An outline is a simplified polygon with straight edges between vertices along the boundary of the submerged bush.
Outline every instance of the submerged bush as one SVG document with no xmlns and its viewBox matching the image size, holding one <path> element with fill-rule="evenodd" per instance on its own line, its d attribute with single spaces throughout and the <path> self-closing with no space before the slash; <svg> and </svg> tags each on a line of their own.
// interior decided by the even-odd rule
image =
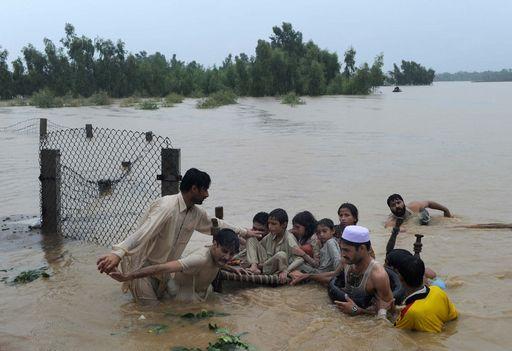
<svg viewBox="0 0 512 351">
<path fill-rule="evenodd" d="M 6 106 L 14 107 L 19 106 L 25 106 L 29 105 L 29 101 L 28 101 L 24 98 L 20 96 L 18 96 L 10 100 L 9 99 L 6 103 Z"/>
<path fill-rule="evenodd" d="M 162 107 L 172 107 L 175 105 L 173 104 L 178 104 L 183 102 L 184 98 L 182 95 L 174 93 L 169 93 L 164 99 L 163 104 L 162 102 Z"/>
<path fill-rule="evenodd" d="M 158 103 L 152 100 L 145 100 L 140 103 L 139 102 L 138 108 L 142 110 L 155 110 L 159 108 Z"/>
<path fill-rule="evenodd" d="M 105 91 L 101 91 L 92 95 L 87 99 L 90 104 L 90 105 L 99 106 L 111 105 L 111 100 L 107 93 Z"/>
<path fill-rule="evenodd" d="M 290 92 L 285 95 L 281 97 L 281 103 L 283 104 L 287 104 L 293 107 L 294 106 L 301 104 L 305 104 L 305 102 L 294 92 Z"/>
<path fill-rule="evenodd" d="M 33 94 L 30 100 L 30 105 L 35 106 L 41 108 L 46 108 L 63 107 L 63 99 L 59 97 L 56 97 L 54 93 L 48 88 L 44 88 Z"/>
<path fill-rule="evenodd" d="M 223 90 L 225 91 L 220 91 L 213 93 L 205 99 L 200 100 L 197 104 L 197 107 L 201 109 L 216 108 L 224 105 L 235 104 L 237 103 L 237 96 L 233 92 L 228 90 Z"/>
<path fill-rule="evenodd" d="M 122 100 L 121 104 L 120 102 L 120 107 L 131 107 L 135 106 L 141 102 L 141 98 L 137 96 L 133 96 Z"/>
</svg>

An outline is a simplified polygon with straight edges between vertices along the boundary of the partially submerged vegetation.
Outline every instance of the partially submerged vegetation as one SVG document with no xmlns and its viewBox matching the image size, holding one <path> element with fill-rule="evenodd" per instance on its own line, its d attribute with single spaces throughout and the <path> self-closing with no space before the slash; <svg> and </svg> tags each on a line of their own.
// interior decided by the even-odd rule
<svg viewBox="0 0 512 351">
<path fill-rule="evenodd" d="M 37 269 L 23 271 L 16 276 L 10 281 L 8 277 L 1 278 L 1 281 L 6 282 L 4 283 L 15 285 L 20 284 L 24 284 L 29 283 L 36 280 L 40 278 L 48 278 L 51 276 L 47 273 L 48 267 L 44 266 Z M 6 271 L 8 270 L 3 270 Z"/>
<path fill-rule="evenodd" d="M 245 350 L 254 349 L 251 345 L 243 341 L 241 337 L 247 333 L 232 334 L 227 328 L 223 328 L 219 327 L 215 324 L 209 324 L 208 326 L 210 330 L 214 331 L 215 333 L 220 335 L 214 343 L 210 342 L 208 346 L 205 350 L 208 351 L 226 351 Z M 191 348 L 180 346 L 171 348 L 171 351 L 203 351 L 202 348 L 195 347 Z"/>
<path fill-rule="evenodd" d="M 102 106 L 111 104 L 111 100 L 105 91 L 101 91 L 96 93 L 87 98 L 81 97 L 82 96 L 75 97 L 70 94 L 67 94 L 63 96 L 56 96 L 54 92 L 47 88 L 44 88 L 33 94 L 29 101 L 29 105 L 35 106 L 41 108 L 73 107 L 88 106 Z"/>
<path fill-rule="evenodd" d="M 237 96 L 232 91 L 226 90 L 225 91 L 221 91 L 213 93 L 205 99 L 201 99 L 197 104 L 197 108 L 204 109 L 214 108 L 226 105 L 235 104 L 237 103 Z"/>
<path fill-rule="evenodd" d="M 304 104 L 305 104 L 304 100 L 302 100 L 295 92 L 291 92 L 281 97 L 281 103 L 283 104 L 287 104 L 293 107 L 297 105 Z"/>
</svg>

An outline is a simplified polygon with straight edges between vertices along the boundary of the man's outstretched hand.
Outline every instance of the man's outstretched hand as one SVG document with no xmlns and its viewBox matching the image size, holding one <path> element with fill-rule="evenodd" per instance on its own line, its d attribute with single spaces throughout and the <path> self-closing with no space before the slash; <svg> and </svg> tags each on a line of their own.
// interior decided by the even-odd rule
<svg viewBox="0 0 512 351">
<path fill-rule="evenodd" d="M 100 257 L 97 261 L 97 267 L 101 274 L 102 273 L 106 273 L 108 274 L 114 270 L 118 265 L 121 260 L 117 255 L 111 253 Z"/>
<path fill-rule="evenodd" d="M 109 276 L 114 279 L 120 282 L 124 282 L 130 280 L 131 280 L 128 275 L 123 274 L 116 269 L 115 269 L 109 273 Z"/>
</svg>

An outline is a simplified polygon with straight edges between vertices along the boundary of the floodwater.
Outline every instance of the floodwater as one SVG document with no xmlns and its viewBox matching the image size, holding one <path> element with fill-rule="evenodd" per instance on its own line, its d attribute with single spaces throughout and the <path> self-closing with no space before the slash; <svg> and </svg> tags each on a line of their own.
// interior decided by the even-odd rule
<svg viewBox="0 0 512 351">
<path fill-rule="evenodd" d="M 131 302 L 130 296 L 121 293 L 119 284 L 96 271 L 95 260 L 108 249 L 91 244 L 69 240 L 62 242 L 42 241 L 39 233 L 24 230 L 30 220 L 11 215 L 38 215 L 37 135 L 0 134 L 0 215 L 12 217 L 0 225 L 0 270 L 0 277 L 11 276 L 23 270 L 49 265 L 50 278 L 15 287 L 0 283 L 0 350 L 138 350 L 142 349 L 169 350 L 172 346 L 205 347 L 216 337 L 206 326 L 212 322 L 236 332 L 249 332 L 242 338 L 260 350 L 332 350 L 347 349 L 370 350 L 452 350 L 512 350 L 512 303 L 512 230 L 475 230 L 456 228 L 462 224 L 496 222 L 511 223 L 512 195 L 512 83 L 465 83 L 439 83 L 426 87 L 405 87 L 403 93 L 391 94 L 391 87 L 383 87 L 380 93 L 365 97 L 330 96 L 305 99 L 307 104 L 291 108 L 271 98 L 244 98 L 236 105 L 210 110 L 196 110 L 194 99 L 172 108 L 146 112 L 117 106 L 42 110 L 29 107 L 0 108 L 0 127 L 31 118 L 45 117 L 63 126 L 80 127 L 87 123 L 103 127 L 150 131 L 171 138 L 174 146 L 182 149 L 182 171 L 194 166 L 209 172 L 213 180 L 210 195 L 203 206 L 212 214 L 215 206 L 224 206 L 225 219 L 248 227 L 255 212 L 280 207 L 285 208 L 291 217 L 300 210 L 311 210 L 317 218 L 329 217 L 335 219 L 338 206 L 347 201 L 356 204 L 360 212 L 360 224 L 370 228 L 377 257 L 382 262 L 388 233 L 382 227 L 388 212 L 386 197 L 397 191 L 407 200 L 434 200 L 447 206 L 456 218 L 446 219 L 436 212 L 429 227 L 409 227 L 406 234 L 399 237 L 398 246 L 411 249 L 415 233 L 424 234 L 422 258 L 448 283 L 448 293 L 460 312 L 460 318 L 438 335 L 400 331 L 370 317 L 346 317 L 331 305 L 324 288 L 313 284 L 296 287 L 236 289 L 215 297 L 206 304 L 190 305 L 167 302 L 156 308 L 142 308 Z M 226 312 L 230 315 L 193 322 L 181 319 L 175 315 L 202 309 Z M 209 242 L 208 236 L 195 233 L 187 251 Z M 166 324 L 170 328 L 159 335 L 147 332 L 152 324 Z"/>
</svg>

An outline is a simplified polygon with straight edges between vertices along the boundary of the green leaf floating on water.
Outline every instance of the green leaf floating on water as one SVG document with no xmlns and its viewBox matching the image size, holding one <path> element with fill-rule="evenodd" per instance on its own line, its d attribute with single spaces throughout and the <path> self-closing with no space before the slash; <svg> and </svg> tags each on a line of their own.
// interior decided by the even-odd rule
<svg viewBox="0 0 512 351">
<path fill-rule="evenodd" d="M 188 312 L 190 313 L 187 313 L 183 314 L 179 317 L 186 319 L 204 319 L 212 317 L 222 317 L 227 316 L 230 314 L 223 312 L 217 312 L 204 309 L 197 313 Z"/>
<path fill-rule="evenodd" d="M 23 284 L 31 282 L 41 277 L 45 278 L 49 278 L 50 277 L 49 273 L 44 272 L 49 268 L 45 266 L 38 269 L 31 270 L 25 271 L 22 272 L 15 277 L 12 282 L 14 284 Z"/>
<path fill-rule="evenodd" d="M 169 327 L 168 325 L 162 324 L 150 324 L 152 325 L 148 325 L 148 333 L 153 333 L 151 334 L 159 335 L 167 331 L 168 331 Z"/>
</svg>

